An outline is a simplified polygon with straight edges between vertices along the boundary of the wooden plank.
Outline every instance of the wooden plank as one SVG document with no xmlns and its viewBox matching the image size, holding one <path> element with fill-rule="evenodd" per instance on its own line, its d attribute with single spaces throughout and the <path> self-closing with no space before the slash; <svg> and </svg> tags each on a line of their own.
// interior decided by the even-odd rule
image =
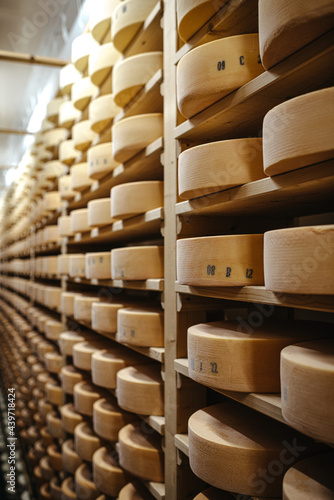
<svg viewBox="0 0 334 500">
<path fill-rule="evenodd" d="M 177 292 L 221 299 L 232 300 L 243 302 L 264 304 L 318 311 L 329 312 L 334 312 L 334 301 L 332 296 L 322 295 L 302 295 L 277 293 L 267 290 L 262 286 L 228 287 L 198 287 L 183 285 L 176 283 L 175 288 Z"/>
<path fill-rule="evenodd" d="M 165 500 L 166 496 L 165 495 L 165 484 L 163 483 L 151 482 L 143 481 L 143 483 L 151 494 L 153 495 L 156 500 Z"/>
<path fill-rule="evenodd" d="M 0 61 L 1 61 L 30 64 L 43 65 L 59 68 L 69 64 L 69 61 L 67 61 L 55 58 L 35 55 L 28 54 L 15 52 L 10 51 L 0 50 Z"/>
<path fill-rule="evenodd" d="M 146 417 L 141 417 L 143 421 L 144 421 L 161 435 L 163 436 L 165 432 L 165 417 L 163 416 L 148 416 Z"/>
<path fill-rule="evenodd" d="M 332 63 L 334 55 L 333 34 L 333 29 L 298 51 L 274 67 L 270 71 L 266 71 L 239 89 L 225 97 L 200 113 L 176 127 L 175 132 L 175 138 L 182 140 L 203 142 L 208 141 L 261 134 L 263 118 L 268 111 L 280 103 L 295 96 L 332 85 L 334 77 L 334 68 Z"/>
<path fill-rule="evenodd" d="M 188 435 L 186 434 L 175 434 L 174 439 L 175 446 L 187 456 L 189 457 L 189 452 Z"/>
<path fill-rule="evenodd" d="M 162 2 L 159 0 L 138 31 L 135 36 L 123 52 L 125 58 L 134 55 L 144 52 L 159 51 L 163 51 L 163 37 L 161 25 L 162 12 L 163 12 Z"/>
<path fill-rule="evenodd" d="M 21 130 L 4 128 L 0 128 L 0 134 L 17 135 L 34 135 L 34 133 L 32 132 Z M 1 169 L 9 169 L 14 167 L 10 165 L 9 165 L 5 166 L 0 166 Z"/>
<path fill-rule="evenodd" d="M 84 278 L 68 278 L 68 283 L 77 283 L 85 285 L 90 285 L 102 287 L 120 288 L 138 290 L 148 290 L 161 292 L 164 288 L 164 279 L 151 279 L 139 281 L 111 280 L 86 279 Z"/>
</svg>

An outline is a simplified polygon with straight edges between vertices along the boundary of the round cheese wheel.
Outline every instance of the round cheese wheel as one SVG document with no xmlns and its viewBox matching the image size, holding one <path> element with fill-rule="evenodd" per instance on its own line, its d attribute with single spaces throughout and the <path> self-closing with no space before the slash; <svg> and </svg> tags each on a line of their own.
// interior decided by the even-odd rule
<svg viewBox="0 0 334 500">
<path fill-rule="evenodd" d="M 70 222 L 70 216 L 62 216 L 58 218 L 58 232 L 60 237 L 66 236 L 70 236 L 72 235 L 71 231 Z"/>
<path fill-rule="evenodd" d="M 317 338 L 330 335 L 330 324 L 305 321 L 292 321 L 276 319 L 265 319 L 265 315 L 271 315 L 270 309 L 260 306 L 259 311 L 253 311 L 245 321 L 240 317 L 238 321 L 225 321 L 195 325 L 188 328 L 188 344 L 189 376 L 196 381 L 205 385 L 223 390 L 249 392 L 276 393 L 280 392 L 280 354 L 282 349 L 291 344 L 307 339 Z"/>
<path fill-rule="evenodd" d="M 113 159 L 113 144 L 109 142 L 94 146 L 90 148 L 87 154 L 88 170 L 88 175 L 91 179 L 98 180 L 117 167 L 119 163 Z"/>
<path fill-rule="evenodd" d="M 289 424 L 314 439 L 334 444 L 334 430 L 332 425 L 334 416 L 334 400 L 332 391 L 334 376 L 334 339 L 316 341 L 306 342 L 289 346 L 282 350 L 281 357 L 281 381 L 282 403 L 282 414 Z"/>
<path fill-rule="evenodd" d="M 89 382 L 84 380 L 75 384 L 73 391 L 74 406 L 77 411 L 82 414 L 88 416 L 93 416 L 93 403 L 105 395 L 102 389 L 93 385 Z"/>
<path fill-rule="evenodd" d="M 228 0 L 224 0 L 217 2 L 213 2 L 210 0 L 177 0 L 177 11 L 178 31 L 181 39 L 186 42 L 220 9 L 228 2 Z"/>
<path fill-rule="evenodd" d="M 75 191 L 71 189 L 71 176 L 69 175 L 65 175 L 65 176 L 60 177 L 58 182 L 59 188 L 60 196 L 62 200 L 73 200 L 76 194 L 76 192 Z"/>
<path fill-rule="evenodd" d="M 53 468 L 50 464 L 49 457 L 45 456 L 43 457 L 42 457 L 39 463 L 39 466 L 41 470 L 41 474 L 43 478 L 47 481 L 48 481 L 54 476 L 55 472 Z"/>
<path fill-rule="evenodd" d="M 89 118 L 91 122 L 91 127 L 95 132 L 100 133 L 104 130 L 109 126 L 110 126 L 114 118 L 121 110 L 115 103 L 113 94 L 106 94 L 94 99 L 89 106 Z"/>
<path fill-rule="evenodd" d="M 163 311 L 159 308 L 142 308 L 126 307 L 118 310 L 117 320 L 118 324 L 117 339 L 120 342 L 132 345 L 147 347 L 164 347 L 164 316 Z"/>
<path fill-rule="evenodd" d="M 90 55 L 89 60 L 89 69 L 88 71 L 92 82 L 97 86 L 101 86 L 111 72 L 114 66 L 120 57 L 120 52 L 114 47 L 113 43 L 107 43 L 102 45 L 101 45 Z"/>
<path fill-rule="evenodd" d="M 85 254 L 70 254 L 69 259 L 69 276 L 72 277 L 86 277 L 86 273 Z"/>
<path fill-rule="evenodd" d="M 277 292 L 303 294 L 334 294 L 334 286 L 333 272 L 334 266 L 333 243 L 334 239 L 334 225 L 326 226 L 313 226 L 284 229 L 266 232 L 264 238 L 264 263 L 265 285 L 267 289 Z"/>
<path fill-rule="evenodd" d="M 334 482 L 332 473 L 334 465 L 334 454 L 332 452 L 320 455 L 316 455 L 305 459 L 299 462 L 288 470 L 285 475 L 283 481 L 283 500 L 311 500 L 315 499 L 322 500 L 333 500 L 334 496 Z"/>
<path fill-rule="evenodd" d="M 101 442 L 99 436 L 95 435 L 92 429 L 88 423 L 82 422 L 75 427 L 74 434 L 74 440 L 75 450 L 81 459 L 87 461 L 91 463 L 94 452 L 101 446 Z"/>
<path fill-rule="evenodd" d="M 77 425 L 81 423 L 83 420 L 83 416 L 75 410 L 73 403 L 67 403 L 60 408 L 62 427 L 66 432 L 70 434 L 74 434 L 74 431 Z"/>
<path fill-rule="evenodd" d="M 51 226 L 46 226 L 43 231 L 43 243 L 45 244 L 55 242 L 59 242 L 59 237 L 58 226 L 56 225 L 49 225 Z M 55 257 L 47 257 L 42 260 L 45 262 L 55 262 Z"/>
<path fill-rule="evenodd" d="M 86 189 L 92 185 L 93 181 L 88 175 L 88 163 L 84 162 L 72 166 L 70 176 L 71 174 L 71 188 L 76 191 L 80 192 Z"/>
<path fill-rule="evenodd" d="M 37 376 L 36 378 L 37 386 L 38 386 L 40 390 L 45 391 L 47 382 L 51 380 L 51 376 L 46 372 L 41 371 Z M 43 400 L 44 402 L 44 399 Z"/>
<path fill-rule="evenodd" d="M 38 465 L 39 461 L 39 459 L 38 459 L 34 449 L 29 449 L 28 453 L 27 454 L 27 459 L 29 464 L 32 468 Z"/>
<path fill-rule="evenodd" d="M 77 500 L 77 497 L 75 491 L 75 484 L 72 476 L 70 476 L 63 480 L 61 484 L 62 500 Z"/>
<path fill-rule="evenodd" d="M 59 374 L 63 365 L 63 357 L 57 352 L 47 352 L 45 355 L 45 364 L 47 369 L 50 373 Z"/>
<path fill-rule="evenodd" d="M 163 181 L 141 181 L 122 184 L 115 186 L 111 189 L 111 216 L 116 219 L 126 219 L 146 212 L 155 208 L 163 206 L 163 192 L 164 186 Z"/>
<path fill-rule="evenodd" d="M 84 73 L 88 65 L 88 60 L 90 53 L 94 51 L 99 45 L 89 32 L 80 35 L 73 40 L 72 45 L 71 54 L 71 58 L 72 62 L 77 70 Z"/>
<path fill-rule="evenodd" d="M 47 105 L 46 116 L 47 120 L 52 123 L 58 124 L 58 117 L 60 110 L 61 105 L 65 102 L 63 97 L 59 97 L 50 101 Z"/>
<path fill-rule="evenodd" d="M 156 4 L 156 0 L 143 0 L 139 3 L 135 0 L 125 0 L 118 5 L 113 12 L 111 27 L 112 40 L 115 46 L 120 52 L 124 52 L 145 20 Z"/>
<path fill-rule="evenodd" d="M 73 84 L 81 78 L 81 74 L 80 73 L 73 64 L 68 64 L 66 65 L 60 69 L 59 78 L 59 87 L 63 95 L 71 95 L 71 89 Z"/>
<path fill-rule="evenodd" d="M 91 357 L 92 382 L 98 386 L 104 387 L 110 389 L 116 389 L 116 376 L 118 371 L 126 367 L 126 366 L 138 364 L 142 362 L 140 358 L 133 353 L 129 352 L 124 349 L 116 348 L 108 349 L 106 345 L 105 348 L 94 352 Z"/>
<path fill-rule="evenodd" d="M 49 462 L 52 468 L 57 471 L 61 471 L 62 469 L 62 456 L 56 444 L 53 444 L 47 447 L 47 453 L 49 458 Z"/>
<path fill-rule="evenodd" d="M 89 30 L 91 31 L 92 35 L 97 42 L 101 43 L 109 30 L 111 25 L 111 21 L 112 13 L 115 8 L 120 0 L 102 0 L 100 5 L 98 9 L 91 9 L 89 16 Z"/>
<path fill-rule="evenodd" d="M 109 345 L 108 341 L 98 340 L 91 340 L 77 343 L 74 345 L 72 350 L 73 354 L 73 364 L 78 368 L 86 370 L 91 372 L 91 363 L 92 357 L 95 352 L 100 351 L 108 347 Z M 93 377 L 92 378 L 93 383 L 96 383 Z"/>
<path fill-rule="evenodd" d="M 98 252 L 88 253 L 85 255 L 86 273 L 86 279 L 111 279 L 111 251 L 108 252 Z"/>
<path fill-rule="evenodd" d="M 58 255 L 58 274 L 61 275 L 69 275 L 69 269 L 70 259 L 69 255 Z M 62 312 L 62 298 L 61 300 L 61 304 L 60 308 Z"/>
<path fill-rule="evenodd" d="M 40 399 L 38 402 L 38 411 L 40 415 L 44 422 L 46 421 L 46 417 L 48 413 L 52 411 L 53 407 L 53 406 L 44 399 Z"/>
<path fill-rule="evenodd" d="M 89 201 L 87 205 L 88 209 L 88 223 L 90 227 L 101 227 L 113 223 L 114 221 L 110 214 L 111 212 L 111 198 L 102 198 L 95 200 Z"/>
<path fill-rule="evenodd" d="M 161 367 L 153 364 L 145 365 L 130 366 L 120 370 L 117 374 L 117 399 L 120 407 L 128 411 L 144 415 L 164 415 L 164 385 L 161 376 Z"/>
<path fill-rule="evenodd" d="M 90 77 L 86 77 L 79 80 L 73 84 L 71 92 L 71 97 L 74 107 L 80 111 L 85 110 L 88 106 L 91 100 L 98 95 L 98 88 L 92 81 Z"/>
<path fill-rule="evenodd" d="M 45 335 L 47 339 L 57 341 L 61 332 L 63 331 L 63 326 L 61 322 L 59 321 L 49 319 L 49 320 L 46 321 L 45 326 Z"/>
<path fill-rule="evenodd" d="M 179 196 L 184 199 L 190 199 L 216 192 L 260 179 L 265 177 L 263 171 L 262 148 L 262 138 L 246 138 L 244 139 L 237 139 L 214 142 L 193 147 L 182 152 L 179 157 L 178 162 L 178 186 Z"/>
<path fill-rule="evenodd" d="M 237 491 L 241 494 L 253 496 L 281 497 L 283 474 L 296 460 L 300 460 L 314 445 L 312 441 L 286 426 L 246 407 L 242 407 L 231 400 L 220 404 L 201 409 L 193 414 L 190 418 L 188 424 L 189 453 L 190 467 L 199 478 L 218 488 L 229 491 Z"/>
<path fill-rule="evenodd" d="M 53 257 L 44 257 L 42 263 L 42 268 L 43 274 L 49 275 L 51 276 L 58 275 L 58 261 L 57 256 Z M 51 232 L 50 230 L 47 234 L 48 238 L 52 238 Z M 56 225 L 57 231 L 52 231 L 57 235 L 57 240 L 58 238 L 58 228 Z M 50 228 L 53 227 L 54 226 L 50 226 Z M 53 236 L 54 239 L 56 236 Z"/>
<path fill-rule="evenodd" d="M 112 84 L 115 102 L 119 107 L 125 107 L 145 84 L 146 84 L 155 73 L 163 67 L 163 52 L 148 52 L 123 59 L 117 62 L 113 71 L 112 78 Z"/>
<path fill-rule="evenodd" d="M 88 220 L 88 211 L 87 207 L 82 209 L 77 209 L 72 211 L 70 215 L 71 228 L 71 232 L 73 233 L 89 231 Z"/>
<path fill-rule="evenodd" d="M 163 115 L 160 113 L 149 113 L 140 115 L 132 116 L 125 118 L 114 124 L 112 128 L 113 146 L 113 156 L 116 162 L 122 163 L 127 161 L 144 149 L 153 142 L 163 136 Z"/>
<path fill-rule="evenodd" d="M 48 483 L 45 483 L 41 485 L 39 489 L 39 495 L 41 499 L 42 500 L 51 500 L 51 493 L 50 488 Z M 48 481 L 49 481 L 53 478 L 49 476 Z"/>
<path fill-rule="evenodd" d="M 119 461 L 121 466 L 133 475 L 145 480 L 160 482 L 164 482 L 164 455 L 161 446 L 161 438 L 153 429 L 151 434 L 142 432 L 140 423 L 134 424 L 130 423 L 121 429 L 119 433 Z"/>
<path fill-rule="evenodd" d="M 264 285 L 263 264 L 263 234 L 253 234 L 251 235 L 231 235 L 204 237 L 184 239 L 177 241 L 177 279 L 179 283 L 184 284 L 204 286 L 231 286 Z"/>
<path fill-rule="evenodd" d="M 67 165 L 70 165 L 76 160 L 80 157 L 80 153 L 75 147 L 73 138 L 68 140 L 64 141 L 59 145 L 59 160 L 63 163 Z M 61 179 L 58 180 L 61 181 Z M 58 190 L 61 191 L 61 189 Z"/>
<path fill-rule="evenodd" d="M 61 351 L 63 355 L 68 356 L 73 356 L 73 347 L 76 343 L 83 342 L 94 337 L 90 334 L 82 331 L 78 332 L 70 331 L 61 332 L 58 343 Z M 69 291 L 65 293 L 70 293 Z M 77 293 L 73 295 L 78 295 Z"/>
<path fill-rule="evenodd" d="M 78 454 L 74 451 L 74 441 L 71 439 L 67 439 L 62 445 L 62 459 L 63 467 L 64 471 L 74 475 L 75 470 L 81 465 L 82 461 Z"/>
<path fill-rule="evenodd" d="M 60 194 L 58 191 L 52 191 L 44 194 L 43 199 L 43 210 L 47 213 L 54 211 L 61 207 L 61 203 Z"/>
<path fill-rule="evenodd" d="M 43 171 L 45 175 L 46 179 L 48 179 L 52 180 L 57 178 L 61 176 L 62 175 L 67 173 L 67 167 L 62 163 L 58 160 L 53 160 L 45 163 L 44 163 L 43 167 Z"/>
<path fill-rule="evenodd" d="M 77 499 L 82 500 L 95 500 L 101 494 L 94 484 L 93 479 L 93 475 L 91 466 L 87 464 L 81 464 L 75 472 L 75 488 Z"/>
<path fill-rule="evenodd" d="M 81 115 L 82 115 L 81 111 L 74 106 L 73 101 L 66 101 L 61 105 L 59 113 L 59 125 L 64 128 L 71 129 L 75 122 L 81 119 Z"/>
<path fill-rule="evenodd" d="M 62 292 L 61 299 L 61 312 L 67 316 L 74 316 L 74 301 L 75 297 L 81 295 L 80 293 L 72 292 Z"/>
<path fill-rule="evenodd" d="M 192 50 L 182 57 L 177 66 L 177 99 L 179 110 L 186 118 L 190 118 L 245 84 L 256 77 L 264 71 L 259 54 L 259 45 L 258 34 L 244 34 L 235 36 L 222 38 L 202 45 Z"/>
<path fill-rule="evenodd" d="M 54 405 L 62 405 L 64 401 L 64 397 L 62 389 L 60 385 L 55 381 L 51 381 L 47 382 L 45 387 L 46 397 L 47 401 Z"/>
<path fill-rule="evenodd" d="M 85 374 L 78 370 L 72 365 L 62 366 L 60 374 L 60 379 L 62 384 L 62 388 L 65 393 L 73 395 L 74 386 L 78 383 L 82 381 L 86 378 Z"/>
<path fill-rule="evenodd" d="M 91 128 L 91 120 L 84 120 L 77 123 L 72 127 L 72 134 L 74 142 L 75 148 L 80 151 L 86 151 L 90 147 L 92 143 L 98 136 Z"/>
<path fill-rule="evenodd" d="M 116 442 L 118 439 L 118 433 L 121 428 L 135 419 L 135 416 L 120 409 L 115 400 L 111 399 L 111 395 L 107 398 L 103 398 L 96 401 L 93 405 L 93 428 L 97 435 L 108 441 Z"/>
<path fill-rule="evenodd" d="M 33 470 L 34 481 L 35 481 L 37 485 L 42 485 L 45 481 L 45 479 L 43 478 L 40 466 L 35 466 Z"/>
<path fill-rule="evenodd" d="M 278 3 L 273 0 L 260 0 L 259 5 L 259 33 L 261 58 L 266 69 L 269 69 L 319 36 L 334 27 L 334 8 L 333 3 L 329 0 L 320 0 L 316 5 L 311 1 L 298 0 L 294 2 L 288 2 L 288 0 L 280 0 Z"/>
<path fill-rule="evenodd" d="M 263 124 L 263 148 L 264 170 L 267 175 L 275 175 L 324 161 L 334 157 L 334 125 L 332 121 L 334 110 L 334 88 L 331 87 L 306 94 L 287 101 L 275 107 L 266 114 Z"/>
<path fill-rule="evenodd" d="M 116 498 L 120 490 L 127 482 L 127 476 L 124 470 L 117 464 L 117 452 L 111 450 L 106 447 L 102 447 L 94 453 L 92 462 L 94 483 L 99 486 L 99 491 Z"/>
<path fill-rule="evenodd" d="M 154 500 L 154 498 L 144 486 L 137 481 L 133 480 L 133 481 L 122 488 L 118 496 L 118 500 Z"/>
<path fill-rule="evenodd" d="M 129 247 L 116 249 L 112 250 L 111 255 L 112 279 L 135 280 L 158 279 L 163 278 L 164 272 L 164 258 L 163 247 L 156 246 Z"/>
<path fill-rule="evenodd" d="M 91 314 L 92 312 L 92 329 L 108 333 L 117 333 L 118 311 L 125 306 L 124 304 L 115 302 L 116 303 L 112 303 L 97 302 L 92 305 Z"/>
<path fill-rule="evenodd" d="M 51 496 L 52 500 L 62 500 L 62 496 L 61 492 L 60 483 L 59 479 L 55 476 L 50 480 L 49 484 Z"/>
<path fill-rule="evenodd" d="M 44 297 L 44 301 L 45 305 L 51 309 L 55 309 L 60 310 L 61 289 L 60 287 L 46 287 L 45 290 Z"/>
<path fill-rule="evenodd" d="M 62 427 L 61 420 L 58 416 L 56 412 L 52 412 L 47 415 L 47 430 L 50 436 L 50 437 L 58 439 L 63 439 L 64 435 L 64 433 Z M 41 433 L 42 439 L 46 447 L 54 441 L 50 442 L 49 436 L 45 435 L 44 437 L 43 433 L 43 429 L 41 429 Z"/>
<path fill-rule="evenodd" d="M 58 146 L 60 143 L 68 138 L 69 132 L 66 128 L 55 128 L 44 133 L 45 148 L 50 151 L 52 151 L 54 147 Z"/>
</svg>

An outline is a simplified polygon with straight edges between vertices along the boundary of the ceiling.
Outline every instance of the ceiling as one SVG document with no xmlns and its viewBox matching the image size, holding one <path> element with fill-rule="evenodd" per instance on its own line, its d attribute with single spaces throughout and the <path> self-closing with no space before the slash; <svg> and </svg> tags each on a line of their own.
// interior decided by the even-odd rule
<svg viewBox="0 0 334 500">
<path fill-rule="evenodd" d="M 33 141 L 33 135 L 26 135 L 11 133 L 3 133 L 4 129 L 16 131 L 37 132 L 46 112 L 46 105 L 57 93 L 60 68 L 55 67 L 4 61 L 0 58 L 0 200 L 4 196 L 10 180 L 15 177 L 15 171 L 10 169 L 17 166 L 25 151 Z M 9 51 L 70 60 L 72 40 L 81 33 L 87 24 L 90 0 L 0 0 L 0 51 Z M 95 0 L 95 8 L 100 0 Z"/>
</svg>

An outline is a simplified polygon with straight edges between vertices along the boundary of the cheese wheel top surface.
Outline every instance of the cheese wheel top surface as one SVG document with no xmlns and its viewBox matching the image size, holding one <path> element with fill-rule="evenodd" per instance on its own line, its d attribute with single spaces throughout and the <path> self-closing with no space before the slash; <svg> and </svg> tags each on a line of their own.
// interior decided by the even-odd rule
<svg viewBox="0 0 334 500">
<path fill-rule="evenodd" d="M 89 60 L 89 74 L 93 83 L 98 86 L 100 86 L 111 72 L 113 67 L 121 56 L 120 52 L 116 49 L 113 43 L 108 43 L 100 46 L 90 55 Z"/>
<path fill-rule="evenodd" d="M 124 486 L 120 492 L 119 493 L 118 499 L 121 500 L 154 500 L 154 497 L 140 484 L 136 482 L 131 482 Z"/>
<path fill-rule="evenodd" d="M 85 71 L 87 67 L 89 54 L 95 50 L 99 45 L 93 37 L 91 33 L 83 33 L 74 39 L 72 43 L 71 56 L 72 62 L 77 70 L 81 72 Z"/>
<path fill-rule="evenodd" d="M 111 124 L 113 119 L 122 109 L 116 105 L 113 94 L 106 94 L 98 97 L 91 101 L 89 105 L 89 118 L 92 123 L 92 128 L 95 132 L 100 133 L 107 128 Z"/>
<path fill-rule="evenodd" d="M 177 0 L 177 18 L 179 34 L 182 40 L 186 42 L 221 8 L 229 1 L 223 0 L 215 3 L 210 0 Z"/>
<path fill-rule="evenodd" d="M 144 434 L 140 429 L 140 423 L 130 423 L 121 429 L 119 433 L 119 440 L 131 446 L 135 446 L 140 449 L 145 450 L 161 450 L 161 438 L 155 431 L 150 434 Z"/>
<path fill-rule="evenodd" d="M 71 93 L 71 88 L 73 84 L 81 78 L 81 74 L 80 73 L 73 64 L 67 64 L 67 65 L 60 69 L 59 78 L 59 86 L 63 94 L 68 95 L 72 94 Z"/>
</svg>

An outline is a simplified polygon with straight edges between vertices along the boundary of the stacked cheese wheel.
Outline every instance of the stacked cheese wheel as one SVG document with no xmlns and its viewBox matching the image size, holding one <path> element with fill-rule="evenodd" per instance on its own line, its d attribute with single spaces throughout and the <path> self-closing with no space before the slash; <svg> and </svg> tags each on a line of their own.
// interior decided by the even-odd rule
<svg viewBox="0 0 334 500">
<path fill-rule="evenodd" d="M 140 182 L 136 182 L 117 185 L 111 189 L 111 216 L 115 219 L 124 219 L 147 212 L 148 211 L 163 206 L 163 181 L 142 181 Z"/>
<path fill-rule="evenodd" d="M 217 11 L 223 7 L 227 0 L 223 0 L 215 3 L 210 0 L 177 0 L 177 17 L 179 34 L 182 40 L 186 42 L 214 15 Z"/>
<path fill-rule="evenodd" d="M 137 280 L 158 279 L 163 277 L 164 271 L 163 247 L 150 245 L 152 246 L 129 247 L 111 250 L 111 256 L 112 279 L 132 280 Z"/>
</svg>

